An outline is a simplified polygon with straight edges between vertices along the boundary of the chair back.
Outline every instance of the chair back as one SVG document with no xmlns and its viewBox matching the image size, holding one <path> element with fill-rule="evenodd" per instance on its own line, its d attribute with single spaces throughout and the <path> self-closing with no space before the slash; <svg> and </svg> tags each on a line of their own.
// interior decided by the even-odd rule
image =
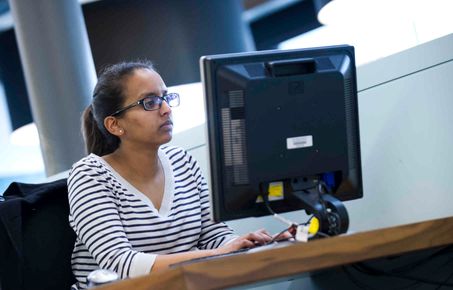
<svg viewBox="0 0 453 290">
<path fill-rule="evenodd" d="M 3 194 L 4 200 L 0 202 L 0 257 L 0 289 L 4 290 L 33 289 L 51 290 L 56 289 L 69 289 L 75 281 L 71 267 L 71 257 L 76 237 L 68 222 L 69 210 L 66 179 L 62 179 L 48 183 L 30 184 L 13 182 Z"/>
</svg>

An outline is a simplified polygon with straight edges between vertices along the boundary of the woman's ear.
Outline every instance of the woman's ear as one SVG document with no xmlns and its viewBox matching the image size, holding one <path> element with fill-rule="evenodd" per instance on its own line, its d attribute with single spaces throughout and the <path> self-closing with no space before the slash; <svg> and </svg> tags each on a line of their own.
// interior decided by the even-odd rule
<svg viewBox="0 0 453 290">
<path fill-rule="evenodd" d="M 118 137 L 124 134 L 124 130 L 119 124 L 118 119 L 112 116 L 109 116 L 104 119 L 104 125 L 108 132 L 112 134 L 113 135 L 118 136 Z"/>
</svg>

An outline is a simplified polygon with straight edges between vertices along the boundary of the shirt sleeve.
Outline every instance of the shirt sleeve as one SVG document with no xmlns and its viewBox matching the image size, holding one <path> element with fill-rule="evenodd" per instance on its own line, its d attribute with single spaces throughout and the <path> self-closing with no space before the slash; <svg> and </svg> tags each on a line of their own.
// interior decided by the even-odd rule
<svg viewBox="0 0 453 290">
<path fill-rule="evenodd" d="M 200 237 L 198 244 L 198 248 L 203 249 L 215 249 L 230 242 L 238 237 L 230 227 L 224 223 L 215 223 L 211 218 L 210 196 L 208 186 L 202 173 L 197 161 L 192 158 L 192 156 L 188 155 L 190 165 L 200 194 L 201 218 L 202 227 Z"/>
<path fill-rule="evenodd" d="M 134 277 L 146 274 L 150 272 L 157 255 L 144 253 L 133 250 L 122 225 L 118 212 L 117 199 L 113 193 L 113 190 L 107 181 L 106 175 L 85 164 L 76 164 L 71 171 L 68 181 L 68 188 L 70 212 L 70 219 L 71 225 L 76 233 L 77 237 L 87 248 L 90 253 L 101 268 L 111 270 L 117 272 L 121 279 L 128 277 Z"/>
</svg>

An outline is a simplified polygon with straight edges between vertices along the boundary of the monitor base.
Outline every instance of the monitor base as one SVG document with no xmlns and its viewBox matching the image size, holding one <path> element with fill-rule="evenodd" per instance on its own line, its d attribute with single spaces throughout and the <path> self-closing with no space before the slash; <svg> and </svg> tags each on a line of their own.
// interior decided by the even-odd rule
<svg viewBox="0 0 453 290">
<path fill-rule="evenodd" d="M 306 207 L 306 212 L 315 216 L 319 221 L 319 228 L 317 236 L 327 235 L 328 236 L 333 236 L 345 233 L 347 232 L 349 225 L 349 219 L 347 211 L 342 202 L 330 194 L 326 193 L 320 193 L 317 188 L 316 190 L 304 191 L 294 191 L 293 195 L 303 202 Z"/>
</svg>

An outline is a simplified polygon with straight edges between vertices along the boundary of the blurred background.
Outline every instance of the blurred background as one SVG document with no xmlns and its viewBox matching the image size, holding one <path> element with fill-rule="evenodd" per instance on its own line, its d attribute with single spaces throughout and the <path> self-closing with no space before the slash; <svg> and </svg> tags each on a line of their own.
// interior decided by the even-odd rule
<svg viewBox="0 0 453 290">
<path fill-rule="evenodd" d="M 87 86 L 95 83 L 95 75 L 103 66 L 123 60 L 151 59 L 169 87 L 200 82 L 198 61 L 201 55 L 272 49 L 289 49 L 344 44 L 355 46 L 357 66 L 362 65 L 448 34 L 453 33 L 453 1 L 449 0 L 283 0 L 224 0 L 220 1 L 204 0 L 112 0 L 90 1 L 64 0 L 80 5 L 81 11 L 70 12 L 71 17 L 79 17 L 83 27 L 78 28 L 86 35 L 94 67 L 87 70 L 95 70 L 88 78 L 94 78 Z M 40 46 L 57 47 L 66 39 L 53 39 L 45 29 L 51 25 L 58 26 L 60 22 L 48 23 L 53 13 L 59 13 L 48 9 L 60 0 L 36 0 L 26 7 L 23 0 L 0 0 L 0 193 L 13 181 L 30 182 L 40 182 L 50 175 L 69 169 L 70 164 L 81 157 L 79 144 L 66 144 L 64 140 L 48 139 L 62 147 L 70 157 L 66 163 L 49 168 L 51 148 L 43 146 L 42 129 L 37 130 L 36 121 L 42 105 L 56 110 L 71 111 L 72 102 L 64 101 L 56 106 L 48 99 L 30 101 L 30 92 L 34 85 L 30 80 L 27 85 L 24 69 L 30 66 L 30 61 L 24 61 L 24 51 L 30 51 L 30 43 L 22 43 L 22 55 L 16 31 L 25 21 L 13 16 L 24 15 L 24 11 L 37 17 L 38 23 L 46 23 L 33 34 Z M 71 35 L 72 27 L 61 28 L 67 30 L 69 39 L 78 40 Z M 70 128 L 70 134 L 80 136 L 79 129 Z M 49 69 L 48 75 L 59 75 L 59 71 Z M 61 121 L 55 117 L 53 122 L 57 124 Z"/>
</svg>

